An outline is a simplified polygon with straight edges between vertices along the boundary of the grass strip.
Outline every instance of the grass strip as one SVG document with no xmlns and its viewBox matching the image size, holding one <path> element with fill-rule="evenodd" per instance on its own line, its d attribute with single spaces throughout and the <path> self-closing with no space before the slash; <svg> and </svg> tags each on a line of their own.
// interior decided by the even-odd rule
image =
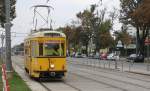
<svg viewBox="0 0 150 91">
<path fill-rule="evenodd" d="M 18 76 L 18 75 L 15 71 L 13 74 L 13 78 L 9 79 L 10 91 L 31 91 L 31 90 L 21 78 L 22 77 Z"/>
<path fill-rule="evenodd" d="M 23 81 L 19 75 L 15 72 L 13 72 L 13 77 L 9 79 L 8 79 L 10 87 L 10 91 L 31 91 L 31 89 L 26 85 L 25 81 Z M 1 67 L 2 63 L 0 59 L 0 91 L 3 91 L 3 86 L 2 83 L 3 85 L 2 80 L 2 76 Z"/>
</svg>

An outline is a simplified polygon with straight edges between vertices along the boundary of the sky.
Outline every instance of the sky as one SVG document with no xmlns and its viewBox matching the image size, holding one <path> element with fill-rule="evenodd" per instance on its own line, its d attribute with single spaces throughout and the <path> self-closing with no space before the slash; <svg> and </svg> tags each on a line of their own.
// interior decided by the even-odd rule
<svg viewBox="0 0 150 91">
<path fill-rule="evenodd" d="M 17 16 L 13 21 L 13 27 L 11 28 L 12 36 L 12 46 L 19 44 L 24 41 L 25 38 L 30 31 L 33 27 L 33 8 L 31 8 L 32 6 L 40 4 L 47 4 L 46 1 L 48 0 L 17 0 L 16 7 L 16 12 Z M 85 9 L 90 8 L 88 7 L 92 4 L 98 3 L 100 1 L 98 0 L 49 0 L 48 6 L 49 5 L 50 5 L 55 9 L 51 11 L 51 18 L 53 22 L 52 23 L 53 28 L 58 28 L 60 26 L 64 26 L 71 23 L 71 21 L 76 19 L 76 14 L 79 12 L 84 10 Z M 114 7 L 118 9 L 119 9 L 119 0 L 103 0 L 103 7 L 106 7 L 107 9 L 107 10 L 111 11 L 113 8 Z M 115 27 L 116 29 L 120 27 L 117 24 L 116 26 L 118 27 Z M 40 23 L 42 23 L 41 20 Z"/>
</svg>

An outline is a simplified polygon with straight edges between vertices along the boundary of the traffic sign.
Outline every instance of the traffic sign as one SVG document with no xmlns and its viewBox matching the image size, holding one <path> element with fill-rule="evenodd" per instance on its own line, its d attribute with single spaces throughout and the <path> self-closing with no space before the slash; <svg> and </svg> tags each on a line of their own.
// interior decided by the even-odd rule
<svg viewBox="0 0 150 91">
<path fill-rule="evenodd" d="M 145 42 L 145 45 L 150 45 L 150 39 L 147 38 L 144 42 Z"/>
<path fill-rule="evenodd" d="M 123 45 L 120 39 L 117 44 L 117 47 L 120 47 L 118 48 L 123 47 Z"/>
</svg>

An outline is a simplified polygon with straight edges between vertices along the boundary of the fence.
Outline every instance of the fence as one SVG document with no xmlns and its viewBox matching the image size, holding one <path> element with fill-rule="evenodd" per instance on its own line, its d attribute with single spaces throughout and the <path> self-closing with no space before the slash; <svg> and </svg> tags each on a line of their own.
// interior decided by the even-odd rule
<svg viewBox="0 0 150 91">
<path fill-rule="evenodd" d="M 149 74 L 150 76 L 150 63 L 136 63 L 130 60 L 128 60 L 125 58 L 120 58 L 120 59 L 115 61 L 109 60 L 101 60 L 97 59 L 81 58 L 68 58 L 68 62 L 69 61 L 75 64 L 87 65 L 87 67 L 90 66 L 94 67 L 98 67 L 106 69 L 110 69 L 122 71 L 122 72 L 126 71 L 140 73 Z"/>
</svg>

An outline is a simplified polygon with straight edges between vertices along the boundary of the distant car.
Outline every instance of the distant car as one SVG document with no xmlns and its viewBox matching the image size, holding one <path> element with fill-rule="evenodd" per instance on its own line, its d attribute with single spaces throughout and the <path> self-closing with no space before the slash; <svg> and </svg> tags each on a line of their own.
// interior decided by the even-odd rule
<svg viewBox="0 0 150 91">
<path fill-rule="evenodd" d="M 82 54 L 78 52 L 75 54 L 76 59 L 77 58 L 83 58 Z"/>
<path fill-rule="evenodd" d="M 100 59 L 100 57 L 99 53 L 93 54 L 95 53 L 90 53 L 92 54 L 89 54 L 88 58 L 93 59 Z"/>
<path fill-rule="evenodd" d="M 135 60 L 136 56 L 136 54 L 133 54 L 129 55 L 130 56 L 126 58 L 129 60 Z"/>
<path fill-rule="evenodd" d="M 88 56 L 88 58 L 93 58 L 94 56 L 93 52 L 92 54 L 91 52 Z"/>
<path fill-rule="evenodd" d="M 85 58 L 87 57 L 86 54 L 82 54 L 82 57 Z"/>
<path fill-rule="evenodd" d="M 144 62 L 144 56 L 142 55 L 131 54 L 129 57 L 127 57 L 128 60 L 132 60 L 134 62 Z"/>
<path fill-rule="evenodd" d="M 111 60 L 115 61 L 115 60 L 119 59 L 119 55 L 114 54 L 116 53 L 111 53 L 107 56 L 107 60 Z"/>
<path fill-rule="evenodd" d="M 137 55 L 137 56 L 134 60 L 134 62 L 144 62 L 144 56 L 142 55 Z"/>
<path fill-rule="evenodd" d="M 107 53 L 102 53 L 100 56 L 101 61 L 102 60 L 106 60 L 107 58 Z"/>
<path fill-rule="evenodd" d="M 95 55 L 94 54 L 93 59 L 100 59 L 100 55 Z"/>
</svg>

